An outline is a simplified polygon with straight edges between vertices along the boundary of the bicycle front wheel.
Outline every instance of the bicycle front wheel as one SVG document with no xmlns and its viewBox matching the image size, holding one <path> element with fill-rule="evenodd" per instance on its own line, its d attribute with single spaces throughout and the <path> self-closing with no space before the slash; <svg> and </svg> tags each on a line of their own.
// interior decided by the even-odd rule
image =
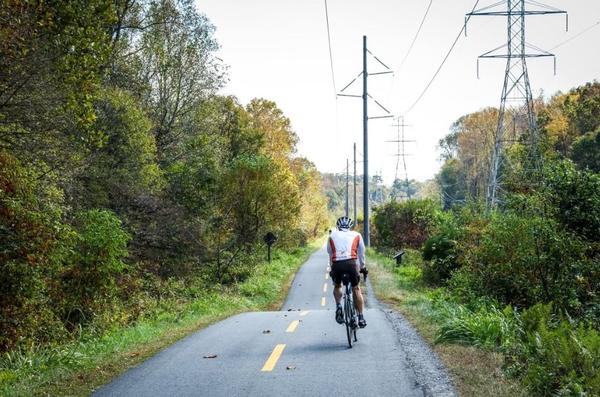
<svg viewBox="0 0 600 397">
<path fill-rule="evenodd" d="M 351 311 L 351 325 L 353 337 L 353 342 L 357 342 L 357 335 L 358 323 L 357 312 L 353 302 L 352 300 Z"/>
</svg>

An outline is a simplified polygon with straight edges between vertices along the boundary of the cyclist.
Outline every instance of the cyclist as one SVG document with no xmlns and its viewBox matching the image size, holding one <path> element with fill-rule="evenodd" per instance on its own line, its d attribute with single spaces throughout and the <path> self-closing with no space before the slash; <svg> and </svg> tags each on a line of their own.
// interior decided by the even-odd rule
<svg viewBox="0 0 600 397">
<path fill-rule="evenodd" d="M 342 289 L 342 275 L 348 272 L 353 292 L 355 305 L 357 310 L 359 319 L 358 323 L 359 327 L 363 328 L 367 325 L 363 315 L 364 302 L 359 283 L 360 279 L 359 270 L 360 266 L 360 273 L 367 274 L 365 259 L 365 247 L 361 234 L 355 231 L 351 230 L 354 223 L 349 217 L 343 216 L 338 219 L 336 223 L 337 230 L 333 231 L 330 235 L 328 240 L 327 249 L 330 259 L 331 267 L 331 276 L 335 286 L 333 293 L 336 304 L 336 321 L 340 324 L 344 324 L 342 305 L 341 307 Z"/>
</svg>

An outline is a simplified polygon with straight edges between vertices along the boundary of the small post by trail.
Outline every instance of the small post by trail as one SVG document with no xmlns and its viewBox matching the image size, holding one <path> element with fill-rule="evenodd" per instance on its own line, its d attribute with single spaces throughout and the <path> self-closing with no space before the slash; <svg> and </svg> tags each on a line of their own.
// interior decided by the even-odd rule
<svg viewBox="0 0 600 397">
<path fill-rule="evenodd" d="M 277 241 L 277 237 L 271 232 L 268 232 L 264 237 L 264 242 L 266 243 L 267 247 L 267 257 L 269 264 L 271 261 L 271 246 Z"/>
</svg>

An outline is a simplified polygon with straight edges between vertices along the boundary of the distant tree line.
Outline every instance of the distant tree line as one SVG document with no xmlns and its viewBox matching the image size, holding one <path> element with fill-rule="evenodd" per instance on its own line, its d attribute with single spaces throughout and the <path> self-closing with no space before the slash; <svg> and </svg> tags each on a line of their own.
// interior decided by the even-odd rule
<svg viewBox="0 0 600 397">
<path fill-rule="evenodd" d="M 411 198 L 422 198 L 434 194 L 430 190 L 432 183 L 428 182 L 422 182 L 412 179 L 407 180 L 401 179 L 396 179 L 390 187 L 384 183 L 380 175 L 375 175 L 370 178 L 369 187 L 369 201 L 373 209 L 389 201 L 405 201 Z M 345 212 L 346 188 L 346 174 L 323 173 L 323 189 L 324 193 L 327 198 L 328 208 L 332 217 L 340 216 Z M 357 213 L 360 220 L 362 220 L 363 208 L 363 175 L 357 175 Z M 350 213 L 353 214 L 353 176 L 350 174 L 349 187 L 349 201 Z"/>
</svg>

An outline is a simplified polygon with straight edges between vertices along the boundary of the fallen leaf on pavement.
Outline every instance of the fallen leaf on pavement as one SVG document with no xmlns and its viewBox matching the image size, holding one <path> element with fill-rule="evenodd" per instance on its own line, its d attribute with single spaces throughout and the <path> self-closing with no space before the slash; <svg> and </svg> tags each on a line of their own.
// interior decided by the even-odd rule
<svg viewBox="0 0 600 397">
<path fill-rule="evenodd" d="M 262 332 L 263 334 L 267 334 L 271 333 L 271 330 L 267 329 L 268 330 L 263 330 Z"/>
<path fill-rule="evenodd" d="M 287 365 L 289 366 L 286 366 L 286 370 L 292 370 L 296 369 L 296 366 L 291 365 Z"/>
<path fill-rule="evenodd" d="M 208 359 L 216 358 L 217 356 L 217 354 L 211 354 L 203 356 L 203 358 Z"/>
</svg>

